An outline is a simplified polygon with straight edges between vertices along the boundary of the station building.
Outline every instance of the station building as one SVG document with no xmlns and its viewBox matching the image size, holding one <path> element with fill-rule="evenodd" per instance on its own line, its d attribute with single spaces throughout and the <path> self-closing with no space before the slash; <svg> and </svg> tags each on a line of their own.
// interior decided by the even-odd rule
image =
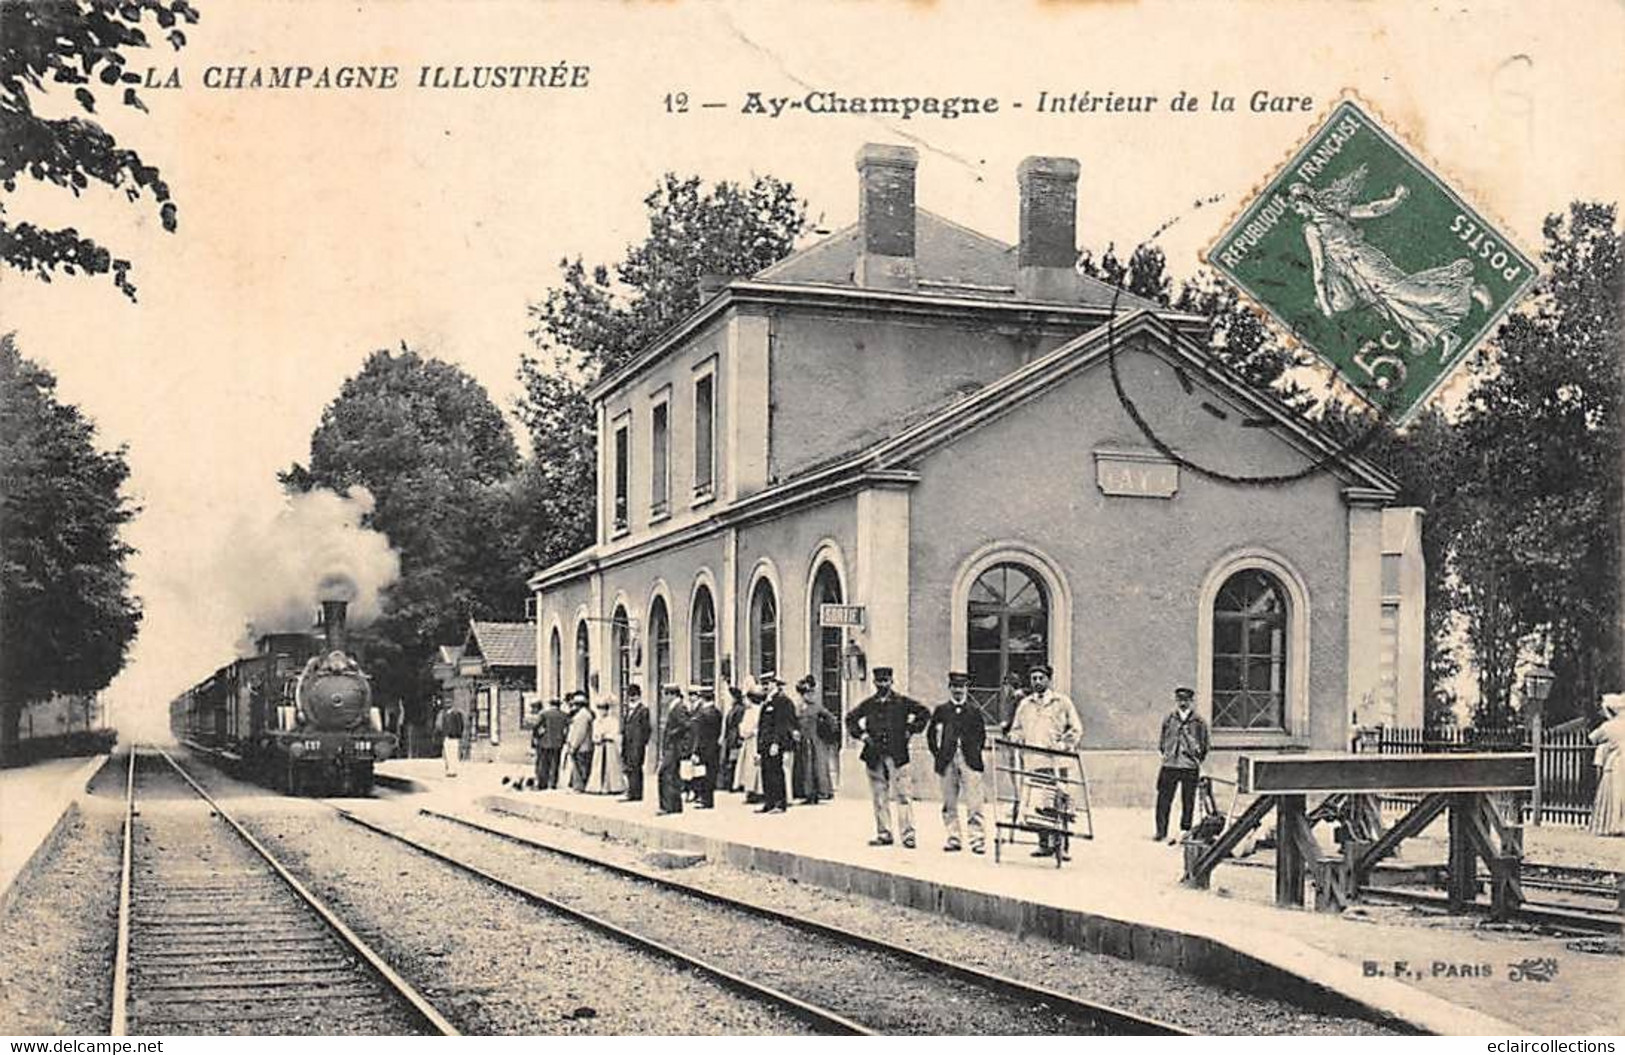
<svg viewBox="0 0 1625 1055">
<path fill-rule="evenodd" d="M 859 221 L 753 276 L 720 284 L 696 311 L 591 388 L 599 433 L 597 542 L 534 576 L 539 693 L 621 694 L 629 683 L 736 683 L 767 670 L 791 680 L 811 672 L 831 710 L 842 713 L 869 692 L 867 669 L 893 666 L 900 690 L 932 704 L 945 697 L 946 671 L 968 670 L 976 702 L 996 721 L 1001 678 L 1047 662 L 1081 714 L 1092 785 L 1104 800 L 1136 801 L 1151 788 L 1157 733 L 1176 685 L 1192 684 L 1219 750 L 1346 749 L 1356 724 L 1420 724 L 1424 627 L 1419 511 L 1393 508 L 1395 482 L 1245 383 L 1206 350 L 1205 322 L 1139 300 L 1075 271 L 1078 163 L 1068 158 L 1028 158 L 1018 167 L 1020 243 L 1012 246 L 915 207 L 917 154 L 907 147 L 868 145 L 858 154 Z M 1290 475 L 1323 466 L 1292 482 L 1266 487 L 1222 478 Z M 848 626 L 823 626 L 824 605 L 843 605 Z M 1222 475 L 1211 475 L 1167 457 L 1165 449 Z"/>
</svg>

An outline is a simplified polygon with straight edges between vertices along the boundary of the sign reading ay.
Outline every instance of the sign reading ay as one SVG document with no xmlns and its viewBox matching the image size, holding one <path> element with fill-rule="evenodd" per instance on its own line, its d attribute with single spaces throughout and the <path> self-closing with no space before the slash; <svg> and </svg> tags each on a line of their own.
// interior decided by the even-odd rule
<svg viewBox="0 0 1625 1055">
<path fill-rule="evenodd" d="M 1237 285 L 1364 396 L 1404 425 L 1530 286 L 1537 274 L 1533 262 L 1351 101 L 1337 106 L 1328 121 L 1263 189 L 1205 255 L 1207 262 Z"/>
</svg>

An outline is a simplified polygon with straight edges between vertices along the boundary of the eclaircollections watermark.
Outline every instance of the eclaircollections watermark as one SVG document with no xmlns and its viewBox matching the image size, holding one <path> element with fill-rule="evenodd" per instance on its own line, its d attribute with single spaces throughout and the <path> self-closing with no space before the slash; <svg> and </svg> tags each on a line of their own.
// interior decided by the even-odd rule
<svg viewBox="0 0 1625 1055">
<path fill-rule="evenodd" d="M 1246 206 L 1206 254 L 1207 262 L 1237 285 L 1357 391 L 1400 425 L 1409 420 L 1535 281 L 1536 265 L 1357 104 L 1345 100 Z"/>
</svg>

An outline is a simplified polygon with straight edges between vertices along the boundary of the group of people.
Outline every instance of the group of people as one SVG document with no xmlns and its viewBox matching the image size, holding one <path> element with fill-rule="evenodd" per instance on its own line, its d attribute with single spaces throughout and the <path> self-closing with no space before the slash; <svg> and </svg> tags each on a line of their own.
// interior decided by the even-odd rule
<svg viewBox="0 0 1625 1055">
<path fill-rule="evenodd" d="M 842 724 L 824 704 L 813 677 L 797 681 L 792 701 L 782 680 L 770 672 L 739 687 L 725 686 L 730 705 L 724 715 L 712 686 L 663 685 L 664 707 L 657 753 L 658 814 L 680 813 L 688 802 L 698 809 L 714 808 L 718 791 L 738 793 L 764 815 L 787 811 L 791 797 L 808 806 L 833 798 Z M 985 853 L 984 776 L 987 730 L 982 712 L 969 701 L 970 675 L 955 671 L 947 675 L 947 699 L 932 709 L 894 690 L 894 670 L 878 666 L 871 672 L 875 691 L 848 712 L 845 731 L 859 744 L 869 784 L 876 832 L 869 845 L 916 847 L 910 739 L 923 733 L 941 795 L 946 852 L 970 851 Z M 654 724 L 639 685 L 629 685 L 624 713 L 608 697 L 591 706 L 585 691 L 549 701 L 536 716 L 532 736 L 535 759 L 534 788 L 553 789 L 563 780 L 575 792 L 621 796 L 627 802 L 643 801 L 645 766 Z M 1194 692 L 1182 687 L 1160 733 L 1162 763 L 1157 783 L 1156 840 L 1165 840 L 1174 793 L 1181 795 L 1181 831 L 1191 828 L 1199 769 L 1209 750 L 1208 728 L 1192 706 Z M 1025 693 L 1011 693 L 1003 734 L 1014 743 L 1053 752 L 1075 751 L 1083 730 L 1073 701 L 1052 687 L 1053 668 L 1040 664 L 1028 671 Z M 1041 830 L 1035 856 L 1066 855 L 1064 839 Z"/>
<path fill-rule="evenodd" d="M 822 703 L 814 678 L 803 678 L 795 687 L 799 700 L 793 703 L 785 694 L 785 683 L 770 673 L 739 688 L 727 687 L 730 703 L 726 716 L 720 711 L 713 686 L 663 685 L 664 704 L 656 768 L 660 814 L 681 812 L 686 801 L 701 809 L 713 808 L 717 792 L 740 792 L 763 813 L 785 812 L 791 796 L 809 806 L 832 798 L 840 734 L 838 721 Z M 654 724 L 639 685 L 628 686 L 624 713 L 607 697 L 590 708 L 586 692 L 573 692 L 565 701 L 551 700 L 537 713 L 531 739 L 535 754 L 534 788 L 557 788 L 563 778 L 575 792 L 618 795 L 630 803 L 644 799 L 644 771 Z M 570 766 L 568 778 L 560 776 L 564 765 Z"/>
</svg>

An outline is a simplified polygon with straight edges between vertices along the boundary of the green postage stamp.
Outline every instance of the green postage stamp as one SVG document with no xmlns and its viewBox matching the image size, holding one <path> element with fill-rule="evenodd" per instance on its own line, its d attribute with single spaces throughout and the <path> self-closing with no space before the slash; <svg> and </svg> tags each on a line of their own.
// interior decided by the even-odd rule
<svg viewBox="0 0 1625 1055">
<path fill-rule="evenodd" d="M 1330 364 L 1350 385 L 1400 424 L 1406 423 L 1529 287 L 1537 274 L 1534 263 L 1352 101 L 1346 101 L 1270 181 L 1207 253 L 1207 262 L 1231 280 L 1289 330 L 1300 343 Z"/>
</svg>

